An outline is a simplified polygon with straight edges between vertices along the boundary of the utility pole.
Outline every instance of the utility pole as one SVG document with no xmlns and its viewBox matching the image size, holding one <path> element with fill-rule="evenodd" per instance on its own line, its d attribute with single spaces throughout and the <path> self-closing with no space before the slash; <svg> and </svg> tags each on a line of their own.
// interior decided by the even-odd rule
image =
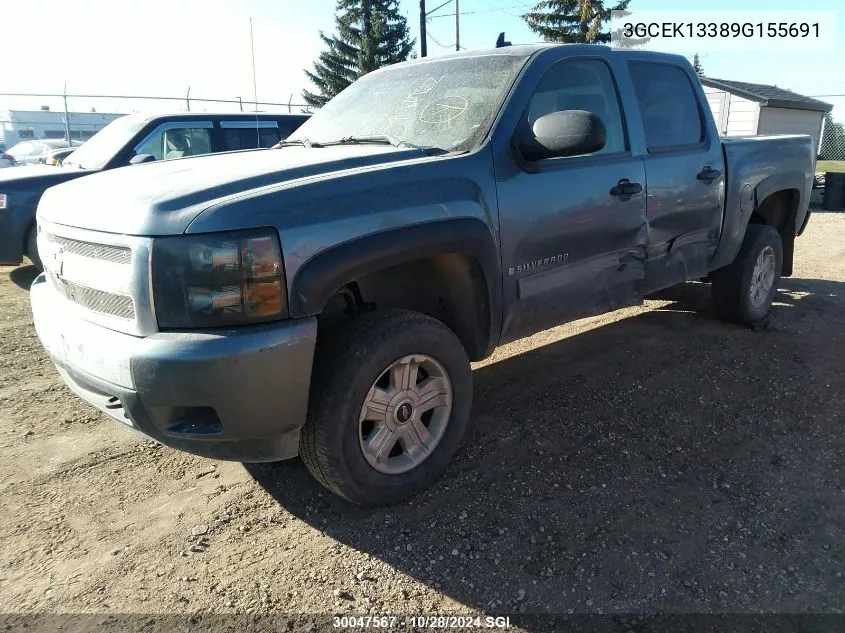
<svg viewBox="0 0 845 633">
<path fill-rule="evenodd" d="M 426 15 L 425 0 L 420 0 L 420 35 L 421 53 L 421 57 L 427 57 L 427 45 L 426 22 Z"/>
<path fill-rule="evenodd" d="M 186 96 L 186 101 L 187 111 L 190 112 L 190 86 L 188 86 Z"/>
<path fill-rule="evenodd" d="M 460 38 L 459 15 L 459 0 L 455 0 L 455 19 L 456 47 L 455 51 L 460 51 Z"/>
</svg>

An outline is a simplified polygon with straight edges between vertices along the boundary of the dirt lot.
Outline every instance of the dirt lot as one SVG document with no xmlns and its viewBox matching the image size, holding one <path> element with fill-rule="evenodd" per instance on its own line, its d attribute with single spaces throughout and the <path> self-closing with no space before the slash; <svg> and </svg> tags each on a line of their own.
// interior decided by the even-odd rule
<svg viewBox="0 0 845 633">
<path fill-rule="evenodd" d="M 436 486 L 408 503 L 376 511 L 352 507 L 318 487 L 297 460 L 276 465 L 246 466 L 193 457 L 144 440 L 84 405 L 65 388 L 36 341 L 27 301 L 33 268 L 0 268 L 0 473 L 3 493 L 0 520 L 0 612 L 133 613 L 428 613 L 433 611 L 555 613 L 753 612 L 842 613 L 845 608 L 845 442 L 843 428 L 845 404 L 845 216 L 817 213 L 797 247 L 796 276 L 783 282 L 768 331 L 755 332 L 716 321 L 710 313 L 708 287 L 697 283 L 673 290 L 639 308 L 568 325 L 508 346 L 475 368 L 475 414 L 462 451 Z"/>
</svg>

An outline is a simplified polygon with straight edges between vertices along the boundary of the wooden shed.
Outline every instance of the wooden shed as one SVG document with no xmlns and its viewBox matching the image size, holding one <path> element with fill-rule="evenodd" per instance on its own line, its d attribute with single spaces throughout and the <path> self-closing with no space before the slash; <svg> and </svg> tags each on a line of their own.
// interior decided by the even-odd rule
<svg viewBox="0 0 845 633">
<path fill-rule="evenodd" d="M 817 155 L 820 141 L 824 114 L 833 108 L 831 104 L 795 93 L 776 86 L 702 77 L 701 82 L 721 135 L 728 137 L 779 134 L 808 134 L 813 138 Z"/>
</svg>

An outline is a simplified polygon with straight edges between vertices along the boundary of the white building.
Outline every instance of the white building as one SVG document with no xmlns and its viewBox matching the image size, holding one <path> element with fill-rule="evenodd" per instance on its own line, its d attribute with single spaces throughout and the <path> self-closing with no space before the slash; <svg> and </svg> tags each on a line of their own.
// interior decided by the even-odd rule
<svg viewBox="0 0 845 633">
<path fill-rule="evenodd" d="M 31 111 L 19 110 L 0 111 L 0 142 L 8 148 L 21 141 L 32 139 L 63 139 L 66 135 L 64 111 L 36 110 Z M 69 112 L 71 138 L 76 139 L 87 140 L 111 121 L 123 115 L 112 113 L 84 112 Z"/>
<path fill-rule="evenodd" d="M 833 108 L 831 104 L 774 86 L 701 77 L 701 82 L 721 135 L 727 137 L 780 134 L 807 134 L 812 136 L 817 154 L 820 142 L 824 114 Z"/>
</svg>

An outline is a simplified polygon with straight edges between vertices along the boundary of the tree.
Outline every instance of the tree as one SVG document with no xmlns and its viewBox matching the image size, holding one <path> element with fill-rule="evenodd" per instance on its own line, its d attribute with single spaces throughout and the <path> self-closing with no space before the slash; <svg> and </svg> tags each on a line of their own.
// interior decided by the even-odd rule
<svg viewBox="0 0 845 633">
<path fill-rule="evenodd" d="M 700 62 L 700 58 L 698 53 L 695 53 L 693 57 L 692 64 L 695 71 L 700 78 L 704 76 L 703 68 Z"/>
<path fill-rule="evenodd" d="M 611 11 L 624 11 L 631 0 L 617 0 L 614 6 L 606 9 L 604 0 L 542 0 L 534 5 L 530 11 L 522 16 L 531 30 L 541 36 L 546 41 L 569 43 L 609 43 L 612 35 L 606 29 L 611 18 Z"/>
<path fill-rule="evenodd" d="M 320 107 L 358 78 L 378 68 L 407 60 L 413 51 L 415 42 L 411 37 L 406 18 L 399 13 L 399 0 L 337 0 L 335 21 L 336 35 L 328 36 L 321 30 L 319 35 L 326 47 L 314 64 L 313 71 L 304 71 L 316 88 L 316 92 L 304 91 L 302 96 L 309 105 Z"/>
<path fill-rule="evenodd" d="M 830 112 L 824 114 L 824 122 L 821 142 L 819 152 L 819 158 L 823 160 L 845 160 L 845 124 L 839 122 L 835 122 Z"/>
</svg>

